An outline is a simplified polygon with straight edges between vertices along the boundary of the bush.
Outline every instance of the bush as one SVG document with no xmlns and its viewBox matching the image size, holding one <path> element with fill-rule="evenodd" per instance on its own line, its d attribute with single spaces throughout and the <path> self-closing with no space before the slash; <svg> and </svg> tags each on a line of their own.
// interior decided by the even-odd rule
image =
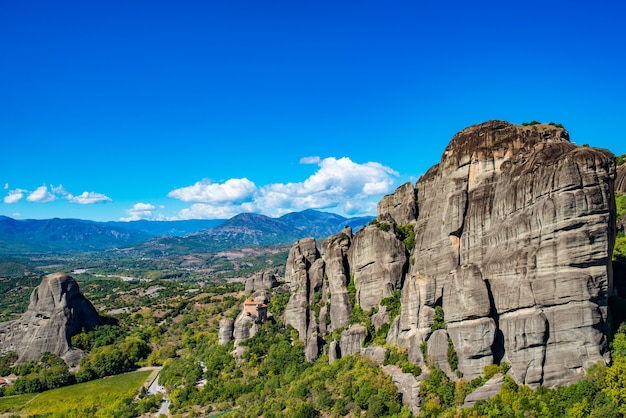
<svg viewBox="0 0 626 418">
<path fill-rule="evenodd" d="M 433 332 L 440 329 L 444 329 L 448 326 L 444 320 L 444 312 L 442 307 L 438 305 L 435 308 L 435 313 L 433 317 L 433 322 L 430 326 L 432 332 Z"/>
<path fill-rule="evenodd" d="M 415 233 L 413 225 L 409 224 L 405 225 L 395 225 L 395 232 L 396 236 L 399 240 L 403 242 L 403 243 L 409 252 L 414 248 L 415 244 Z"/>
<path fill-rule="evenodd" d="M 455 350 L 453 342 L 451 338 L 449 336 L 448 340 L 447 359 L 447 360 L 450 367 L 452 371 L 454 371 L 458 369 L 458 356 Z"/>
</svg>

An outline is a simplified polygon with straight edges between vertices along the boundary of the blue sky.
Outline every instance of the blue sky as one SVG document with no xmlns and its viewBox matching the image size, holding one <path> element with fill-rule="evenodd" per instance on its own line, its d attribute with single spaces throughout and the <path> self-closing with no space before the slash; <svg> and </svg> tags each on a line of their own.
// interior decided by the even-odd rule
<svg viewBox="0 0 626 418">
<path fill-rule="evenodd" d="M 7 1 L 0 2 L 0 185 L 3 189 L 0 214 L 20 219 L 61 217 L 100 220 L 226 218 L 247 210 L 273 216 L 310 207 L 351 216 L 375 213 L 376 201 L 406 181 L 414 181 L 439 159 L 450 138 L 464 127 L 496 118 L 518 123 L 534 120 L 563 123 L 575 143 L 607 148 L 617 154 L 625 154 L 626 90 L 626 5 L 618 0 L 589 3 L 517 1 L 508 2 L 324 1 Z"/>
</svg>

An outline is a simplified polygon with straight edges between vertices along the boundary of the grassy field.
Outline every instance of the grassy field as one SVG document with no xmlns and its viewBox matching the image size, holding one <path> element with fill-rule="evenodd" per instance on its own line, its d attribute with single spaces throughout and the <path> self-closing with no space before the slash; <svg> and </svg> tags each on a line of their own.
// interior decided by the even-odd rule
<svg viewBox="0 0 626 418">
<path fill-rule="evenodd" d="M 51 413 L 60 414 L 89 410 L 94 412 L 101 407 L 113 404 L 121 399 L 134 396 L 152 371 L 138 371 L 65 387 L 44 392 L 40 394 L 30 394 L 4 398 L 0 398 L 0 413 L 12 412 L 22 415 L 30 415 Z"/>
</svg>

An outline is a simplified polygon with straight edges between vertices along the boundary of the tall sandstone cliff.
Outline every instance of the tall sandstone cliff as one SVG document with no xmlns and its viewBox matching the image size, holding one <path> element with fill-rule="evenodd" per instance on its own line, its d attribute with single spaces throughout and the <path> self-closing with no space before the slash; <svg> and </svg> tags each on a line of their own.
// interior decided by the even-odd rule
<svg viewBox="0 0 626 418">
<path fill-rule="evenodd" d="M 607 332 L 607 300 L 612 291 L 611 253 L 615 235 L 614 183 L 616 175 L 615 158 L 609 151 L 575 146 L 565 130 L 552 125 L 517 126 L 503 121 L 491 121 L 467 128 L 455 135 L 437 163 L 413 185 L 405 184 L 378 204 L 378 225 L 367 226 L 353 236 L 349 228 L 325 240 L 320 254 L 313 239 L 301 240 L 292 247 L 287 264 L 286 279 L 293 291 L 284 320 L 298 331 L 305 346 L 308 360 L 316 357 L 326 341 L 333 356 L 350 354 L 335 351 L 339 346 L 334 329 L 363 342 L 367 332 L 349 324 L 355 304 L 366 311 L 377 308 L 372 322 L 377 328 L 390 319 L 380 301 L 401 289 L 401 312 L 391 323 L 386 342 L 407 348 L 411 361 L 424 365 L 422 342 L 427 342 L 430 359 L 445 359 L 446 341 L 450 337 L 458 356 L 458 368 L 467 379 L 480 376 L 484 366 L 505 361 L 511 365 L 510 373 L 517 382 L 534 386 L 542 384 L 551 387 L 571 383 L 583 377 L 586 369 L 596 361 L 608 361 Z M 413 225 L 416 241 L 407 248 L 396 232 L 406 225 Z M 433 333 L 431 327 L 437 306 L 442 306 L 447 327 Z"/>
<path fill-rule="evenodd" d="M 49 352 L 62 356 L 68 363 L 77 363 L 79 355 L 70 348 L 70 339 L 84 328 L 88 329 L 101 324 L 101 319 L 92 304 L 80 292 L 78 284 L 72 277 L 62 273 L 54 273 L 44 277 L 41 283 L 32 292 L 28 309 L 19 320 L 0 323 L 0 354 L 12 351 L 17 353 L 18 357 L 17 363 L 22 363 L 39 358 L 42 353 Z"/>
</svg>

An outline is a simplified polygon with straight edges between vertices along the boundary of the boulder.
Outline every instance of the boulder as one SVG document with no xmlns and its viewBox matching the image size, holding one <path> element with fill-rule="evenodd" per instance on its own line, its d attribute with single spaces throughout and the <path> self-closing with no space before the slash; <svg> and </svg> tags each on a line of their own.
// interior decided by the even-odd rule
<svg viewBox="0 0 626 418">
<path fill-rule="evenodd" d="M 341 356 L 353 355 L 361 352 L 361 348 L 366 335 L 366 331 L 365 327 L 359 324 L 355 324 L 346 330 L 342 332 L 339 343 Z"/>
<path fill-rule="evenodd" d="M 476 402 L 489 399 L 499 393 L 502 388 L 504 384 L 504 375 L 498 373 L 488 380 L 485 384 L 466 396 L 466 397 L 462 406 L 464 408 L 469 408 L 473 407 Z"/>
<path fill-rule="evenodd" d="M 225 345 L 229 343 L 233 339 L 234 327 L 234 320 L 231 318 L 224 318 L 219 321 L 218 342 L 219 345 Z"/>
<path fill-rule="evenodd" d="M 385 374 L 389 375 L 401 396 L 401 401 L 410 411 L 414 415 L 418 417 L 420 410 L 421 399 L 419 395 L 420 382 L 413 374 L 407 373 L 403 373 L 401 369 L 397 366 L 391 365 L 387 365 L 382 368 Z"/>
</svg>

